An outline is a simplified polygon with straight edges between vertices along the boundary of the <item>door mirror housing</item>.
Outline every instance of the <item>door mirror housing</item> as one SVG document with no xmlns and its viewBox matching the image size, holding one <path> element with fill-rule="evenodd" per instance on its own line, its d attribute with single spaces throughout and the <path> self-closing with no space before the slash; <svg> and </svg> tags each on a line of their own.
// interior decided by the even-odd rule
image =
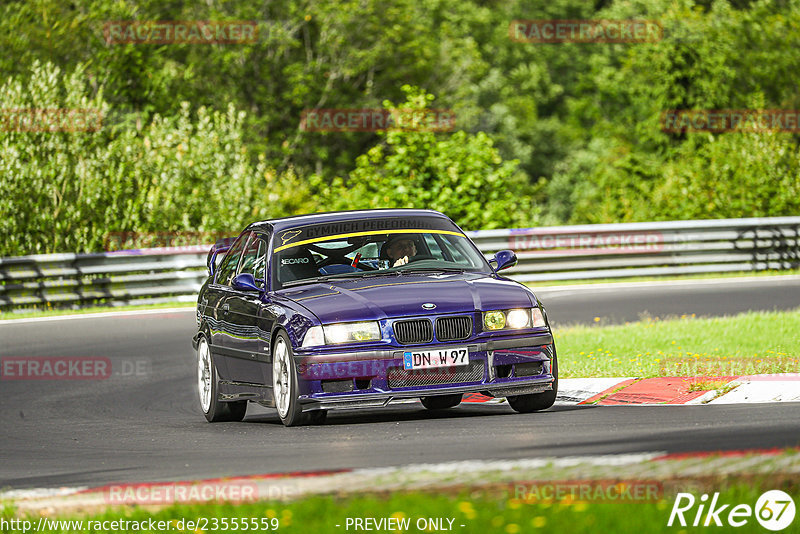
<svg viewBox="0 0 800 534">
<path fill-rule="evenodd" d="M 262 288 L 258 285 L 255 279 L 252 274 L 248 273 L 240 273 L 234 277 L 232 283 L 232 287 L 235 289 L 245 291 L 256 291 L 261 292 Z"/>
<path fill-rule="evenodd" d="M 516 254 L 511 250 L 502 250 L 497 252 L 490 262 L 496 272 L 515 266 L 518 260 Z"/>
</svg>

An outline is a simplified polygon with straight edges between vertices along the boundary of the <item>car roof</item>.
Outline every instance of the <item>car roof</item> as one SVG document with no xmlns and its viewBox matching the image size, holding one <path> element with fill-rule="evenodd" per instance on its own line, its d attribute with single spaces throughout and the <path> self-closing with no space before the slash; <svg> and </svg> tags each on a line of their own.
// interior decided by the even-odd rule
<svg viewBox="0 0 800 534">
<path fill-rule="evenodd" d="M 248 226 L 249 229 L 262 229 L 267 230 L 271 229 L 277 232 L 286 229 L 308 224 L 330 223 L 358 219 L 392 217 L 407 217 L 412 216 L 444 218 L 448 219 L 446 215 L 434 210 L 423 209 L 395 208 L 393 209 L 374 209 L 325 212 L 293 216 L 256 222 Z"/>
</svg>

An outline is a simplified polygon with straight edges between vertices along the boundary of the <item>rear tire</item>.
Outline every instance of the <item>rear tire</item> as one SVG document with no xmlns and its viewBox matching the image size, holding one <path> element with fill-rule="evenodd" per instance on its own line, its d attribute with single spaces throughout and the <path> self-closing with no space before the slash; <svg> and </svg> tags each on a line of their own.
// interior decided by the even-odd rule
<svg viewBox="0 0 800 534">
<path fill-rule="evenodd" d="M 201 410 L 208 422 L 217 422 L 240 421 L 245 417 L 247 406 L 247 401 L 219 402 L 219 379 L 213 355 L 209 345 L 204 336 L 199 337 L 197 351 L 197 388 L 199 396 Z"/>
<path fill-rule="evenodd" d="M 424 407 L 429 410 L 440 410 L 452 408 L 459 405 L 462 400 L 462 394 L 453 394 L 449 395 L 445 395 L 420 398 Z"/>
<path fill-rule="evenodd" d="M 512 396 L 507 397 L 508 402 L 512 409 L 519 413 L 530 413 L 547 409 L 553 406 L 556 399 L 558 388 L 558 370 L 556 350 L 554 345 L 553 349 L 552 366 L 551 371 L 554 376 L 554 382 L 551 390 L 536 394 Z"/>
</svg>

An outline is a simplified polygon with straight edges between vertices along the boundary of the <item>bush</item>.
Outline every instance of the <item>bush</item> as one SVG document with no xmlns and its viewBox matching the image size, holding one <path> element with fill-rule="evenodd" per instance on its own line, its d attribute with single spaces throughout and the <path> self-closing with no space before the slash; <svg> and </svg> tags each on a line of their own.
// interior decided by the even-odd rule
<svg viewBox="0 0 800 534">
<path fill-rule="evenodd" d="M 357 158 L 356 166 L 347 179 L 336 179 L 327 191 L 328 206 L 338 209 L 354 209 L 406 207 L 435 209 L 448 215 L 463 227 L 473 230 L 531 225 L 538 217 L 516 160 L 503 161 L 489 136 L 482 132 L 471 134 L 461 131 L 453 133 L 436 133 L 429 131 L 390 129 L 383 135 L 385 142 L 376 145 Z M 385 101 L 385 107 L 390 110 L 416 110 L 422 112 L 429 108 L 435 97 L 416 88 L 404 86 L 408 101 L 399 107 Z"/>
<path fill-rule="evenodd" d="M 101 251 L 107 234 L 121 232 L 203 232 L 224 231 L 235 234 L 254 219 L 287 214 L 287 206 L 264 194 L 265 186 L 277 181 L 262 161 L 252 164 L 242 139 L 243 114 L 230 106 L 223 112 L 200 107 L 194 112 L 186 102 L 175 117 L 149 117 L 115 111 L 103 100 L 102 89 L 91 91 L 81 66 L 66 75 L 53 65 L 35 63 L 27 80 L 11 79 L 0 90 L 1 109 L 75 108 L 101 110 L 105 122 L 95 131 L 36 132 L 0 131 L 0 230 L 5 235 L 0 256 L 63 251 Z M 273 187 L 270 195 L 297 197 L 299 188 L 291 175 Z"/>
</svg>

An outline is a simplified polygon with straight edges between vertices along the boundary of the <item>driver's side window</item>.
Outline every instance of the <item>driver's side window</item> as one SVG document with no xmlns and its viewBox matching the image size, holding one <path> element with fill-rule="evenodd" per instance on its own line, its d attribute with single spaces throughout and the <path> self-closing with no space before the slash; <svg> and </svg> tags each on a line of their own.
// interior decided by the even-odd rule
<svg viewBox="0 0 800 534">
<path fill-rule="evenodd" d="M 267 242 L 255 233 L 245 248 L 241 263 L 239 268 L 238 273 L 247 273 L 251 274 L 260 286 L 265 290 L 265 270 L 266 260 Z"/>
<path fill-rule="evenodd" d="M 252 232 L 247 232 L 240 235 L 225 256 L 218 270 L 215 280 L 217 284 L 226 285 L 231 285 L 234 276 L 244 249 Z"/>
</svg>

